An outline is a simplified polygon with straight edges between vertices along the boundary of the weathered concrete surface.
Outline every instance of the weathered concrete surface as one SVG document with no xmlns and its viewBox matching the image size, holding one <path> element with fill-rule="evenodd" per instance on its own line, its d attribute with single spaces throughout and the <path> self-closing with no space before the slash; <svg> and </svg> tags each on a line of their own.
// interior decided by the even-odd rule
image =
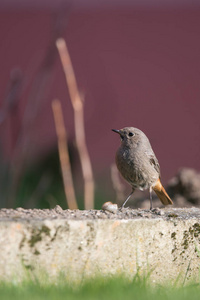
<svg viewBox="0 0 200 300">
<path fill-rule="evenodd" d="M 200 209 L 192 208 L 190 209 L 164 209 L 155 213 L 151 213 L 147 211 L 134 210 L 135 218 L 91 219 L 55 218 L 16 218 L 7 216 L 0 219 L 0 278 L 9 279 L 15 278 L 20 279 L 27 275 L 27 271 L 36 275 L 46 270 L 52 277 L 64 272 L 70 280 L 77 280 L 86 276 L 93 276 L 99 274 L 117 274 L 124 273 L 132 277 L 138 270 L 140 274 L 151 272 L 151 279 L 156 282 L 173 281 L 180 276 L 180 280 L 195 278 L 199 275 L 200 256 L 198 249 L 200 250 Z M 125 212 L 130 212 L 126 208 Z"/>
</svg>

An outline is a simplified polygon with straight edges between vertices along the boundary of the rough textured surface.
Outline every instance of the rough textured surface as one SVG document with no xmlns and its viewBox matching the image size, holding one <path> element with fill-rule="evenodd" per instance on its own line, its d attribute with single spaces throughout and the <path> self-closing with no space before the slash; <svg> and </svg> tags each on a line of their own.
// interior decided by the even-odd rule
<svg viewBox="0 0 200 300">
<path fill-rule="evenodd" d="M 185 209 L 155 209 L 154 211 L 125 209 L 114 214 L 102 211 L 78 211 L 63 210 L 58 206 L 52 210 L 25 210 L 21 208 L 14 210 L 0 209 L 0 278 L 10 279 L 14 277 L 18 279 L 23 278 L 28 273 L 35 276 L 40 276 L 42 272 L 47 272 L 53 277 L 63 271 L 70 280 L 80 280 L 84 277 L 93 276 L 99 273 L 104 274 L 115 274 L 124 273 L 132 277 L 138 270 L 141 274 L 151 272 L 151 279 L 156 282 L 173 281 L 179 277 L 180 282 L 198 277 L 200 260 L 199 254 L 200 246 L 200 209 L 195 208 Z"/>
<path fill-rule="evenodd" d="M 29 221 L 33 220 L 36 221 L 48 219 L 58 219 L 77 220 L 100 219 L 126 219 L 149 218 L 160 218 L 168 220 L 169 218 L 174 217 L 179 219 L 198 218 L 200 219 L 200 209 L 194 207 L 189 209 L 187 208 L 165 208 L 163 209 L 155 208 L 151 211 L 146 209 L 142 209 L 120 208 L 115 213 L 111 213 L 107 211 L 99 210 L 64 210 L 58 205 L 53 209 L 25 209 L 20 207 L 16 209 L 0 209 L 0 221 L 7 220 L 15 221 L 19 220 L 22 221 L 24 220 Z"/>
</svg>

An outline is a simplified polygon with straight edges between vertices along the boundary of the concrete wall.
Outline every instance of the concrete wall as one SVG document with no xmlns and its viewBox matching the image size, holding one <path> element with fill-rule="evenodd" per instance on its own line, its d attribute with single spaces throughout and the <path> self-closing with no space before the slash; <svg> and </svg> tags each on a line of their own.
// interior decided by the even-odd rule
<svg viewBox="0 0 200 300">
<path fill-rule="evenodd" d="M 112 215 L 112 219 L 109 219 L 109 213 L 100 212 L 96 219 L 88 218 L 76 220 L 72 218 L 68 219 L 62 216 L 56 216 L 48 218 L 1 218 L 0 225 L 0 278 L 10 280 L 14 278 L 18 280 L 27 276 L 28 273 L 39 277 L 46 272 L 52 277 L 57 276 L 62 272 L 72 281 L 100 274 L 119 274 L 124 273 L 131 279 L 138 271 L 140 275 L 151 273 L 151 281 L 156 282 L 173 282 L 179 278 L 180 283 L 193 279 L 197 279 L 199 275 L 200 255 L 200 209 L 167 209 L 155 213 L 147 211 L 126 209 L 123 218 Z M 127 217 L 127 212 L 132 212 L 136 215 L 132 218 Z M 103 213 L 105 218 L 100 218 Z"/>
</svg>

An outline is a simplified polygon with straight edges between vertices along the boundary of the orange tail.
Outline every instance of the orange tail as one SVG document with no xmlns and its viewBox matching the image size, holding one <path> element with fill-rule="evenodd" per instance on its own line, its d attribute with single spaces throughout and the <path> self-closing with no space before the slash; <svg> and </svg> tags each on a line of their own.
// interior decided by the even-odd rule
<svg viewBox="0 0 200 300">
<path fill-rule="evenodd" d="M 161 183 L 160 179 L 159 178 L 154 186 L 152 186 L 152 187 L 155 192 L 160 200 L 163 204 L 164 205 L 172 205 L 173 203 L 171 199 L 165 190 Z"/>
</svg>

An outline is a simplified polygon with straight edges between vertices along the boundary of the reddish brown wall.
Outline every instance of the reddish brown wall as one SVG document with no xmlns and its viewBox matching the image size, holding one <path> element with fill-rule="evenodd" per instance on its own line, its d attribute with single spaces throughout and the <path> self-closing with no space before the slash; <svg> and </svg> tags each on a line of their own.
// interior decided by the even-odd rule
<svg viewBox="0 0 200 300">
<path fill-rule="evenodd" d="M 126 126 L 134 126 L 143 130 L 149 137 L 161 165 L 162 174 L 165 180 L 170 178 L 180 167 L 187 166 L 200 169 L 200 120 L 199 116 L 200 102 L 200 10 L 150 10 L 146 11 L 124 8 L 102 11 L 96 11 L 72 12 L 64 34 L 68 45 L 80 88 L 85 96 L 85 105 L 87 140 L 89 149 L 94 166 L 98 170 L 106 169 L 114 160 L 114 153 L 119 143 L 118 137 L 111 132 L 111 128 L 120 128 Z M 33 103 L 39 102 L 40 111 L 34 117 L 30 127 L 24 128 L 25 139 L 30 146 L 31 156 L 52 146 L 56 140 L 51 108 L 51 102 L 54 97 L 60 98 L 63 102 L 66 124 L 69 132 L 73 137 L 73 115 L 62 70 L 58 55 L 53 66 L 50 70 L 50 78 L 44 82 L 44 93 L 38 97 L 40 86 L 40 79 L 37 71 L 42 62 L 47 50 L 51 35 L 54 22 L 53 14 L 47 11 L 34 12 L 24 11 L 13 12 L 5 11 L 0 13 L 0 59 L 1 63 L 0 82 L 0 100 L 2 104 L 9 77 L 10 70 L 17 66 L 21 68 L 25 78 L 19 110 L 19 117 L 23 116 L 25 104 L 28 98 Z M 0 127 L 1 138 L 7 157 L 11 156 L 14 143 L 11 139 L 11 126 L 8 119 Z M 34 92 L 30 89 L 35 85 Z M 36 84 L 34 77 L 38 80 Z"/>
</svg>

